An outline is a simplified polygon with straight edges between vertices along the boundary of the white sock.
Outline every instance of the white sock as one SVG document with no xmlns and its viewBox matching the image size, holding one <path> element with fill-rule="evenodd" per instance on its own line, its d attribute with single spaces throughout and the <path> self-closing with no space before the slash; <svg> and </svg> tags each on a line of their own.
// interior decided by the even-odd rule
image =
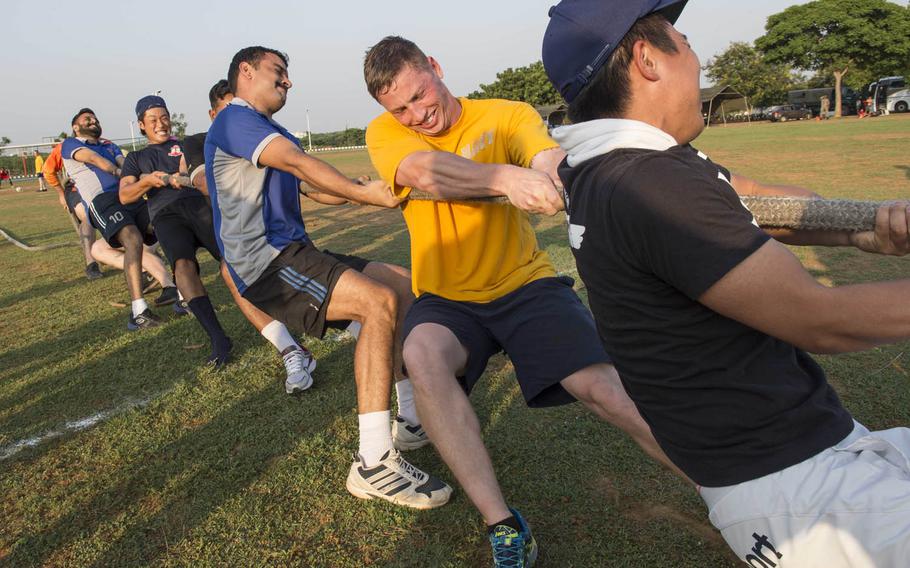
<svg viewBox="0 0 910 568">
<path fill-rule="evenodd" d="M 359 337 L 359 334 L 362 326 L 360 322 L 353 319 L 346 329 L 347 332 L 351 334 L 356 341 Z"/>
<path fill-rule="evenodd" d="M 178 300 L 183 302 L 184 298 L 183 296 L 178 287 Z"/>
<path fill-rule="evenodd" d="M 139 315 L 143 312 L 149 307 L 147 303 L 144 299 L 138 299 L 131 302 L 132 315 L 135 317 Z"/>
<path fill-rule="evenodd" d="M 412 425 L 416 425 L 420 424 L 414 399 L 413 388 L 411 381 L 407 378 L 395 383 L 398 403 L 398 415 L 405 419 Z"/>
<path fill-rule="evenodd" d="M 391 415 L 389 410 L 358 415 L 359 431 L 360 435 L 359 452 L 365 467 L 372 467 L 378 464 L 383 455 L 392 449 L 391 424 Z"/>
<path fill-rule="evenodd" d="M 292 346 L 299 346 L 284 324 L 275 319 L 261 330 L 261 335 L 271 343 L 280 353 Z"/>
</svg>

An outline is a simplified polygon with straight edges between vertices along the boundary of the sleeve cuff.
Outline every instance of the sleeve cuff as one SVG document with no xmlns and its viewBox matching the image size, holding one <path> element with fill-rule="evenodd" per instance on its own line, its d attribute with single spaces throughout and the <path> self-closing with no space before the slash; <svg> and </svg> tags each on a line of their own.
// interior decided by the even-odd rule
<svg viewBox="0 0 910 568">
<path fill-rule="evenodd" d="M 253 164 L 257 167 L 261 167 L 259 163 L 259 158 L 261 154 L 270 142 L 277 137 L 281 137 L 281 134 L 277 132 L 273 132 L 264 138 L 257 146 L 252 155 L 251 160 Z"/>
</svg>

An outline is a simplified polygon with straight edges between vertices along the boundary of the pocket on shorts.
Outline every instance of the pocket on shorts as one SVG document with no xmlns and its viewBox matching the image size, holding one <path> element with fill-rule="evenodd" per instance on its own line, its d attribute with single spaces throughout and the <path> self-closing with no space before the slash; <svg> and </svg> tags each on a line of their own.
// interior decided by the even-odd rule
<svg viewBox="0 0 910 568">
<path fill-rule="evenodd" d="M 834 451 L 841 452 L 860 453 L 864 451 L 871 451 L 886 461 L 910 475 L 910 428 L 894 428 L 888 430 L 869 432 L 867 429 L 865 435 L 855 439 L 848 439 L 833 447 Z"/>
</svg>

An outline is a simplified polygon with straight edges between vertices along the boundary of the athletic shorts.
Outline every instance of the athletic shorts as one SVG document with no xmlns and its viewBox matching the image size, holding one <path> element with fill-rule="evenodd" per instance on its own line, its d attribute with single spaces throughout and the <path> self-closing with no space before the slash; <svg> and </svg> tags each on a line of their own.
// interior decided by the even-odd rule
<svg viewBox="0 0 910 568">
<path fill-rule="evenodd" d="M 361 272 L 370 261 L 359 257 L 319 251 L 312 243 L 292 243 L 275 258 L 255 282 L 246 289 L 242 296 L 274 319 L 282 322 L 295 332 L 322 339 L 328 327 L 346 328 L 350 321 L 326 322 L 326 311 L 335 285 L 343 272 L 351 268 Z"/>
<path fill-rule="evenodd" d="M 567 277 L 539 279 L 489 303 L 458 302 L 426 293 L 417 298 L 406 316 L 402 337 L 406 337 L 417 326 L 424 323 L 434 323 L 448 328 L 469 353 L 463 376 L 457 378 L 465 392 L 469 393 L 482 375 L 491 356 L 503 350 L 512 361 L 518 381 L 527 404 L 532 407 L 544 407 L 570 403 L 576 400 L 560 385 L 561 381 L 576 372 L 595 364 L 612 362 L 601 344 L 591 313 L 582 303 L 572 288 L 574 281 Z"/>
<path fill-rule="evenodd" d="M 44 179 L 44 174 L 39 172 L 37 175 L 37 178 L 40 179 Z"/>
<path fill-rule="evenodd" d="M 797 568 L 814 567 L 837 568 L 872 568 L 910 566 L 910 429 L 902 428 L 871 432 L 856 422 L 853 431 L 844 440 L 809 459 L 780 471 L 757 479 L 731 486 L 718 488 L 700 488 L 700 493 L 709 510 L 709 518 L 738 557 L 754 568 Z"/>
<path fill-rule="evenodd" d="M 196 251 L 200 248 L 206 249 L 213 258 L 220 262 L 221 256 L 215 237 L 211 207 L 203 196 L 193 196 L 176 200 L 157 213 L 154 219 L 154 230 L 159 242 L 167 257 L 173 270 L 178 259 L 190 260 L 195 263 L 198 271 L 198 263 L 196 259 Z"/>
<path fill-rule="evenodd" d="M 150 231 L 150 220 L 147 206 L 144 199 L 124 206 L 120 201 L 118 192 L 111 191 L 102 193 L 96 196 L 89 205 L 90 217 L 93 226 L 100 231 L 108 244 L 116 249 L 123 246 L 116 237 L 117 233 L 126 226 L 133 225 L 137 227 L 147 245 L 152 245 L 157 241 L 154 232 Z"/>
<path fill-rule="evenodd" d="M 82 203 L 82 199 L 77 191 L 64 190 L 64 198 L 68 209 L 70 213 L 75 214 L 75 210 L 76 206 Z"/>
</svg>

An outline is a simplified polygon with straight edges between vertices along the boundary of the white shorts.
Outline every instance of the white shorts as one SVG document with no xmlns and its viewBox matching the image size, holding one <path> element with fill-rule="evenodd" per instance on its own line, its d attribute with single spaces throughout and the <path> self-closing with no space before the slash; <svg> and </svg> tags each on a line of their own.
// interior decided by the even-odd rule
<svg viewBox="0 0 910 568">
<path fill-rule="evenodd" d="M 854 431 L 838 444 L 805 461 L 775 473 L 737 485 L 719 488 L 701 488 L 700 493 L 709 510 L 709 518 L 738 557 L 754 568 L 898 568 L 910 566 L 910 428 L 897 428 L 871 433 L 857 422 Z"/>
</svg>

